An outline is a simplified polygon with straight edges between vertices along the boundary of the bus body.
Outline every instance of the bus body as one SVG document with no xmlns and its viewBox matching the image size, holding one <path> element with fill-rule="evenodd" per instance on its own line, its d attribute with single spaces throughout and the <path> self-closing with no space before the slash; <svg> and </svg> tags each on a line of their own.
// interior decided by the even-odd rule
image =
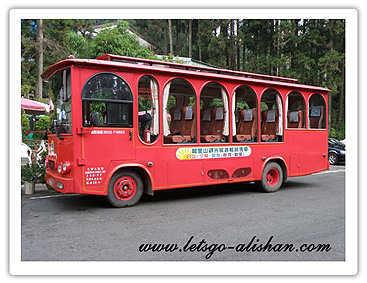
<svg viewBox="0 0 367 283">
<path fill-rule="evenodd" d="M 66 59 L 47 68 L 42 75 L 42 79 L 49 82 L 49 94 L 54 106 L 52 131 L 48 135 L 48 151 L 46 175 L 46 185 L 64 193 L 105 195 L 113 206 L 120 207 L 135 205 L 143 193 L 153 195 L 154 191 L 174 188 L 218 184 L 256 181 L 265 192 L 275 192 L 288 177 L 302 176 L 329 169 L 327 140 L 328 136 L 327 121 L 329 89 L 299 84 L 293 79 L 211 68 L 206 68 L 105 54 L 97 59 Z"/>
</svg>

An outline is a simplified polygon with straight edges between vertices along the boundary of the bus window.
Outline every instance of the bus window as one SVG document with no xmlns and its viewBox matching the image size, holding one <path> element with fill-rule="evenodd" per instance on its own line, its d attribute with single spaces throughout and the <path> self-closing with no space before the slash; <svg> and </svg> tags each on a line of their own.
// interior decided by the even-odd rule
<svg viewBox="0 0 367 283">
<path fill-rule="evenodd" d="M 280 95 L 278 91 L 274 89 L 267 89 L 263 94 L 261 100 L 261 142 L 278 142 L 283 141 L 283 111 L 282 100 Z"/>
<path fill-rule="evenodd" d="M 207 84 L 203 89 L 200 95 L 200 141 L 204 143 L 221 142 L 228 142 L 229 132 L 229 124 L 228 97 L 226 92 L 224 88 L 218 83 L 211 82 Z"/>
<path fill-rule="evenodd" d="M 325 100 L 320 94 L 316 93 L 311 96 L 311 97 L 309 101 L 309 128 L 312 129 L 326 129 L 326 111 Z"/>
<path fill-rule="evenodd" d="M 71 76 L 70 69 L 66 69 L 58 73 L 52 77 L 50 86 L 49 87 L 49 94 L 57 111 L 54 111 L 51 115 L 51 119 L 56 121 L 58 128 L 59 132 L 64 133 L 72 133 L 72 120 L 71 97 Z"/>
<path fill-rule="evenodd" d="M 138 104 L 139 116 L 138 120 L 139 128 L 139 136 L 142 141 L 149 144 L 154 142 L 158 139 L 159 133 L 159 110 L 158 87 L 158 83 L 153 77 L 146 75 L 139 80 L 138 87 Z"/>
<path fill-rule="evenodd" d="M 293 91 L 288 95 L 286 104 L 287 106 L 287 128 L 305 128 L 306 123 L 305 122 L 306 113 L 305 112 L 305 102 L 304 98 L 301 93 L 297 92 L 298 91 Z"/>
<path fill-rule="evenodd" d="M 163 92 L 163 109 L 162 113 L 163 117 L 163 121 L 164 143 L 168 144 L 183 143 L 196 143 L 196 118 L 195 107 L 196 97 L 195 92 L 191 85 L 185 79 L 172 79 L 166 86 Z"/>
<path fill-rule="evenodd" d="M 247 86 L 241 86 L 236 89 L 233 98 L 232 110 L 233 120 L 232 126 L 233 128 L 233 141 L 242 143 L 253 142 L 257 141 L 258 116 L 257 109 L 257 98 L 256 94 L 253 89 Z"/>
<path fill-rule="evenodd" d="M 91 126 L 91 116 L 98 117 L 97 120 L 99 123 L 94 124 L 95 126 L 124 127 L 133 127 L 132 113 L 133 101 L 131 89 L 123 79 L 115 74 L 111 73 L 100 73 L 90 78 L 84 87 L 82 92 L 83 110 L 83 116 L 84 126 Z"/>
</svg>

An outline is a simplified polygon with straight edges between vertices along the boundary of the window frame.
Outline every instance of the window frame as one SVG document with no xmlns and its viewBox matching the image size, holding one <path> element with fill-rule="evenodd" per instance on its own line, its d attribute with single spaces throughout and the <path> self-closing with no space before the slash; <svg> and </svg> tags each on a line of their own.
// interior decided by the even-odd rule
<svg viewBox="0 0 367 283">
<path fill-rule="evenodd" d="M 137 81 L 137 116 L 138 114 L 137 123 L 139 140 L 145 145 L 153 145 L 157 143 L 160 138 L 161 134 L 161 130 L 160 119 L 161 116 L 160 111 L 161 104 L 160 87 L 159 83 L 157 78 L 151 74 L 147 73 L 140 75 Z M 158 108 L 157 113 L 158 119 L 157 118 L 158 125 L 157 123 L 158 133 L 156 139 L 152 142 L 148 143 L 143 140 L 140 135 L 140 131 L 139 112 L 139 84 L 142 79 L 146 78 L 147 77 L 151 78 L 149 79 L 155 81 L 157 89 L 157 108 Z M 154 118 L 152 115 L 152 120 L 154 120 Z"/>
<path fill-rule="evenodd" d="M 311 94 L 310 95 L 307 102 L 307 129 L 310 130 L 327 130 L 328 128 L 327 105 L 326 101 L 324 97 L 321 93 L 317 92 L 315 92 Z M 325 126 L 320 128 L 311 128 L 311 124 L 310 117 L 311 117 L 310 113 L 311 107 L 310 102 L 311 104 L 311 99 L 316 96 L 319 96 L 322 100 L 323 101 L 323 105 L 315 105 L 318 106 L 323 106 L 324 108 L 323 112 L 324 115 L 322 124 L 325 124 Z"/>
<path fill-rule="evenodd" d="M 212 98 L 211 103 L 212 103 L 214 99 L 220 99 L 223 104 L 223 108 L 224 122 L 222 134 L 224 139 L 225 140 L 217 142 L 221 144 L 226 144 L 230 143 L 231 126 L 230 117 L 231 108 L 230 101 L 230 96 L 228 91 L 224 84 L 214 80 L 206 81 L 202 86 L 200 90 L 198 101 L 198 106 L 199 112 L 197 115 L 198 120 L 197 122 L 197 126 L 200 130 L 199 131 L 200 138 L 197 139 L 200 144 L 211 144 L 214 142 L 209 142 L 201 141 L 201 117 L 202 111 L 207 109 L 201 109 L 201 104 L 203 96 L 203 93 L 206 87 L 210 85 L 214 85 L 219 88 L 220 93 L 218 98 Z M 223 95 L 222 91 L 224 91 L 225 99 L 223 99 Z M 226 131 L 227 135 L 224 135 Z M 209 110 L 213 108 L 208 108 Z M 204 97 L 205 99 L 205 94 Z"/>
<path fill-rule="evenodd" d="M 119 75 L 115 73 L 111 72 L 99 72 L 94 74 L 88 78 L 84 84 L 81 92 L 82 108 L 82 121 L 83 127 L 90 127 L 93 125 L 85 123 L 86 113 L 86 102 L 106 102 L 106 116 L 107 114 L 108 104 L 117 104 L 119 105 L 128 104 L 128 118 L 126 124 L 119 123 L 107 124 L 100 124 L 99 127 L 110 127 L 129 128 L 133 128 L 134 120 L 133 109 L 134 99 L 132 90 L 129 84 Z M 115 76 L 124 82 L 130 92 L 131 100 L 109 99 L 92 98 L 88 97 L 83 97 L 85 92 L 86 86 L 91 80 L 100 75 L 110 75 Z"/>
<path fill-rule="evenodd" d="M 188 78 L 179 76 L 172 76 L 167 80 L 162 88 L 162 92 L 160 104 L 162 110 L 159 115 L 162 122 L 162 144 L 165 146 L 190 146 L 194 145 L 199 144 L 198 139 L 197 133 L 198 125 L 197 109 L 198 99 L 198 93 L 196 89 L 192 83 Z M 196 128 L 195 133 L 194 140 L 196 140 L 192 142 L 180 143 L 174 143 L 166 142 L 164 138 L 168 136 L 165 135 L 165 131 L 170 130 L 170 125 L 167 119 L 167 114 L 169 114 L 169 109 L 167 110 L 164 106 L 168 107 L 168 102 L 171 95 L 176 98 L 173 94 L 170 94 L 173 81 L 183 81 L 188 84 L 189 88 L 192 90 L 193 94 L 183 94 L 182 96 L 195 97 L 195 107 L 193 111 L 195 111 L 194 124 L 195 122 L 194 128 Z M 165 104 L 165 91 L 169 84 L 169 90 L 167 96 L 167 101 Z M 167 135 L 169 136 L 172 134 L 170 133 Z M 176 107 L 177 105 L 177 99 L 176 101 Z M 186 105 L 189 106 L 191 105 Z"/>
<path fill-rule="evenodd" d="M 278 89 L 274 87 L 268 87 L 263 90 L 261 95 L 260 98 L 260 102 L 259 106 L 260 114 L 259 121 L 260 119 L 260 130 L 259 139 L 260 143 L 284 143 L 284 130 L 286 129 L 284 123 L 285 123 L 284 114 L 285 116 L 284 109 L 285 109 L 284 102 L 285 99 L 283 97 L 282 92 Z M 262 137 L 263 133 L 263 123 L 262 118 L 261 116 L 263 111 L 261 111 L 261 103 L 265 103 L 267 102 L 263 101 L 264 95 L 268 95 L 267 91 L 271 91 L 269 90 L 273 90 L 276 92 L 275 95 L 275 100 L 274 102 L 278 111 L 278 124 L 276 128 L 276 140 L 272 140 L 264 141 Z M 280 104 L 277 100 L 277 96 L 280 100 Z M 278 104 L 282 108 L 280 109 L 278 108 Z M 281 137 L 281 140 L 278 140 L 278 137 Z M 280 131 L 280 134 L 278 134 L 278 131 Z M 272 109 L 267 109 L 270 110 Z"/>
<path fill-rule="evenodd" d="M 261 136 L 259 139 L 259 123 L 261 129 L 261 120 L 259 116 L 259 111 L 261 115 L 259 100 L 259 97 L 254 87 L 247 84 L 240 84 L 234 88 L 232 96 L 232 103 L 231 107 L 232 117 L 232 137 L 233 141 L 231 141 L 235 144 L 259 143 L 261 139 Z M 254 92 L 250 95 L 254 97 L 255 106 L 252 108 L 248 108 L 251 109 L 257 108 L 257 117 L 255 121 L 256 123 L 256 131 L 255 140 L 253 141 L 250 140 L 245 142 L 237 141 L 236 140 L 236 135 L 238 134 L 237 130 L 236 115 L 236 110 L 237 102 L 240 101 L 244 101 L 248 106 L 248 102 L 244 99 L 245 100 L 238 100 L 238 94 L 235 92 L 241 88 L 246 88 Z"/>
<path fill-rule="evenodd" d="M 287 95 L 285 101 L 286 104 L 285 107 L 284 115 L 285 121 L 284 129 L 289 130 L 306 130 L 308 125 L 307 124 L 307 118 L 308 116 L 307 111 L 308 113 L 306 99 L 304 94 L 298 90 L 291 90 Z M 302 98 L 304 115 L 303 120 L 304 118 L 304 123 L 303 127 L 299 128 L 292 128 L 288 127 L 288 111 L 290 111 L 289 98 L 291 94 L 295 94 L 294 93 L 301 97 Z"/>
</svg>

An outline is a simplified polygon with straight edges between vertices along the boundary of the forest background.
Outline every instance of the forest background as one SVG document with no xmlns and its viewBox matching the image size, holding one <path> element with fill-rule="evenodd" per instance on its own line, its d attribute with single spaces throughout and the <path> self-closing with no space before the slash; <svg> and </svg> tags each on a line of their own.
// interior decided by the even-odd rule
<svg viewBox="0 0 367 283">
<path fill-rule="evenodd" d="M 49 20 L 23 19 L 21 25 L 21 63 L 22 71 L 21 78 L 22 84 L 21 88 L 22 96 L 27 97 L 32 93 L 37 101 L 46 101 L 46 93 L 40 75 L 47 66 L 73 55 L 78 58 L 95 58 L 105 53 L 142 58 L 158 59 L 157 55 L 167 55 L 167 61 L 176 56 L 189 57 L 220 68 L 286 77 L 297 78 L 299 83 L 326 87 L 332 90 L 329 100 L 329 136 L 339 139 L 345 139 L 345 20 L 331 19 L 261 19 L 257 20 L 241 19 L 165 19 L 113 20 Z M 138 34 L 154 46 L 153 50 L 140 46 L 136 34 Z M 96 27 L 105 27 L 99 33 L 95 33 Z"/>
</svg>

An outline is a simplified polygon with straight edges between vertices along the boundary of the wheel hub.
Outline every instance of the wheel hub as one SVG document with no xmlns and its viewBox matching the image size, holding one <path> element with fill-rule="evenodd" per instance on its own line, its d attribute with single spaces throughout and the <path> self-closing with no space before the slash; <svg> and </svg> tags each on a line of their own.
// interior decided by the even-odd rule
<svg viewBox="0 0 367 283">
<path fill-rule="evenodd" d="M 275 186 L 279 181 L 279 172 L 275 169 L 273 168 L 269 170 L 266 175 L 266 180 L 267 184 L 271 186 Z"/>
<path fill-rule="evenodd" d="M 115 195 L 118 199 L 125 200 L 131 199 L 135 194 L 137 189 L 136 183 L 135 182 L 133 178 L 129 176 L 123 176 L 116 181 L 114 187 L 114 191 Z"/>
</svg>

